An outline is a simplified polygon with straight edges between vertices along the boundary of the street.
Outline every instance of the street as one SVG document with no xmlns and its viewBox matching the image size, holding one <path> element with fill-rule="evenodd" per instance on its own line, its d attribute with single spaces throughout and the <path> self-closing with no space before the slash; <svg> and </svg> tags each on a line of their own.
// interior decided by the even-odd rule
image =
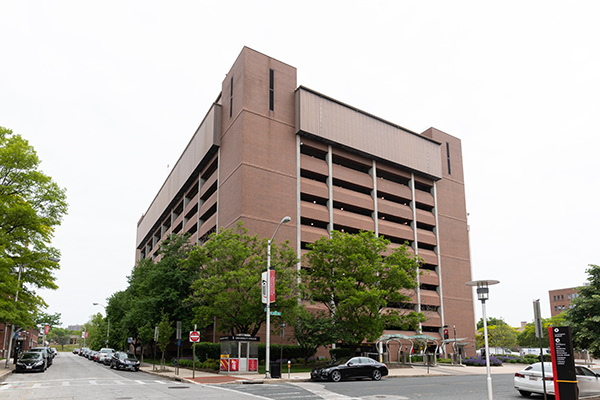
<svg viewBox="0 0 600 400">
<path fill-rule="evenodd" d="M 130 399 L 196 399 L 200 398 L 213 399 L 251 399 L 256 397 L 239 393 L 232 397 L 231 392 L 223 388 L 177 382 L 141 372 L 125 371 L 118 371 L 70 353 L 61 353 L 54 359 L 54 363 L 45 373 L 14 373 L 7 377 L 0 387 L 0 399 L 16 399 L 31 400 L 35 399 L 78 400 L 95 399 L 99 400 Z"/>
<path fill-rule="evenodd" d="M 463 400 L 480 400 L 487 399 L 486 375 L 470 375 L 464 376 L 394 378 L 385 378 L 378 382 L 368 380 L 356 381 L 343 381 L 338 383 L 328 382 L 313 382 L 289 383 L 265 385 L 227 385 L 238 392 L 251 394 L 274 400 L 297 399 L 352 400 L 356 399 L 367 400 L 383 399 L 392 400 L 418 399 L 423 400 L 446 399 Z M 493 375 L 494 400 L 523 399 L 513 387 L 513 374 Z M 544 397 L 532 395 L 532 399 Z"/>
<path fill-rule="evenodd" d="M 487 398 L 486 381 L 485 375 L 440 376 L 422 377 L 386 378 L 378 382 L 367 380 L 332 382 L 310 382 L 259 384 L 202 385 L 188 382 L 180 382 L 141 372 L 118 371 L 70 353 L 61 353 L 55 359 L 54 364 L 44 373 L 22 373 L 9 375 L 0 387 L 0 399 L 71 399 L 75 400 L 92 399 L 105 400 L 121 399 L 196 399 L 200 397 L 210 399 L 259 399 L 282 400 L 286 399 L 335 400 L 345 400 L 356 399 L 367 400 L 384 399 L 391 400 L 418 399 L 422 400 L 445 399 L 480 400 Z M 493 374 L 494 397 L 497 400 L 516 399 L 522 398 L 513 387 L 513 374 Z"/>
</svg>

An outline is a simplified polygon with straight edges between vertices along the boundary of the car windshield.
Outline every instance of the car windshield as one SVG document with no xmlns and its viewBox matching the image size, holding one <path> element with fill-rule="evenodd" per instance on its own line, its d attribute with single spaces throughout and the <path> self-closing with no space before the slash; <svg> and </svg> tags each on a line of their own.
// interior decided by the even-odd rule
<svg viewBox="0 0 600 400">
<path fill-rule="evenodd" d="M 127 359 L 132 360 L 137 360 L 136 356 L 133 354 L 127 354 Z"/>
<path fill-rule="evenodd" d="M 42 348 L 34 348 L 29 350 L 31 352 L 45 352 L 46 350 Z"/>
<path fill-rule="evenodd" d="M 37 359 L 42 358 L 42 355 L 40 353 L 36 352 L 26 352 L 28 353 L 24 353 L 21 358 L 22 360 L 33 359 Z"/>
</svg>

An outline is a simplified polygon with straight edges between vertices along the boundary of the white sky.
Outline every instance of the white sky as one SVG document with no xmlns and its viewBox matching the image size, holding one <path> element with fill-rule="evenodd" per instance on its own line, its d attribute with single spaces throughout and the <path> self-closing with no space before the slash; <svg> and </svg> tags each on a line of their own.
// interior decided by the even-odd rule
<svg viewBox="0 0 600 400">
<path fill-rule="evenodd" d="M 127 287 L 126 277 L 134 265 L 136 226 L 183 150 L 221 89 L 221 82 L 244 45 L 298 68 L 298 83 L 419 133 L 432 126 L 462 139 L 473 264 L 473 279 L 496 279 L 502 283 L 491 288 L 487 316 L 502 317 L 514 327 L 533 318 L 532 299 L 541 299 L 543 317 L 550 317 L 548 290 L 578 286 L 585 282 L 587 264 L 600 264 L 598 237 L 598 202 L 600 81 L 600 4 L 596 1 L 559 2 L 555 1 L 297 1 L 22 1 L 0 0 L 0 124 L 27 138 L 43 161 L 42 170 L 68 191 L 69 213 L 56 233 L 54 245 L 62 251 L 61 269 L 57 274 L 59 291 L 45 293 L 50 313 L 61 312 L 63 325 L 82 323 L 103 308 L 92 305 Z"/>
</svg>

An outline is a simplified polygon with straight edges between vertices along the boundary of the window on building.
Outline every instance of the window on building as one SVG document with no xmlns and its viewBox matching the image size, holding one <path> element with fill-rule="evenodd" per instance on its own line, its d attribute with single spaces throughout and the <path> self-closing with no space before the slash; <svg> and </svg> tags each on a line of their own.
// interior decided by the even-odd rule
<svg viewBox="0 0 600 400">
<path fill-rule="evenodd" d="M 269 69 L 269 109 L 270 111 L 274 111 L 274 71 L 273 69 Z"/>
<path fill-rule="evenodd" d="M 451 172 L 450 156 L 449 147 L 449 142 L 446 142 L 447 159 L 448 173 L 450 176 Z"/>
<path fill-rule="evenodd" d="M 230 82 L 230 105 L 229 103 L 230 109 L 230 113 L 229 113 L 230 118 L 232 117 L 232 113 L 233 95 L 233 77 L 232 75 Z"/>
<path fill-rule="evenodd" d="M 556 299 L 556 295 L 553 296 L 553 301 L 554 301 L 558 300 Z"/>
<path fill-rule="evenodd" d="M 558 307 L 556 306 L 554 306 L 554 311 L 558 311 Z"/>
<path fill-rule="evenodd" d="M 561 295 L 561 300 L 564 300 L 564 295 Z"/>
</svg>

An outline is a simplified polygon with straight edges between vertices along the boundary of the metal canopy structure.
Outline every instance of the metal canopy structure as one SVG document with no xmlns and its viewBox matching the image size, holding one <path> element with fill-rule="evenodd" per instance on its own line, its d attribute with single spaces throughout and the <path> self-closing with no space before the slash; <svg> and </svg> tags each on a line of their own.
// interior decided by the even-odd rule
<svg viewBox="0 0 600 400">
<path fill-rule="evenodd" d="M 413 350 L 415 342 L 426 343 L 432 342 L 435 344 L 434 357 L 434 364 L 436 363 L 438 350 L 440 345 L 439 341 L 444 342 L 443 340 L 424 334 L 418 334 L 410 336 L 403 334 L 398 333 L 394 334 L 389 334 L 381 336 L 375 343 L 379 354 L 379 361 L 382 361 L 383 355 L 383 345 L 385 345 L 388 354 L 390 354 L 389 343 L 391 342 L 395 342 L 399 343 L 400 347 L 398 351 L 398 363 L 401 359 L 402 340 L 410 342 L 410 350 L 408 351 L 409 363 L 412 363 Z M 420 356 L 424 356 L 426 354 L 420 354 Z"/>
</svg>

